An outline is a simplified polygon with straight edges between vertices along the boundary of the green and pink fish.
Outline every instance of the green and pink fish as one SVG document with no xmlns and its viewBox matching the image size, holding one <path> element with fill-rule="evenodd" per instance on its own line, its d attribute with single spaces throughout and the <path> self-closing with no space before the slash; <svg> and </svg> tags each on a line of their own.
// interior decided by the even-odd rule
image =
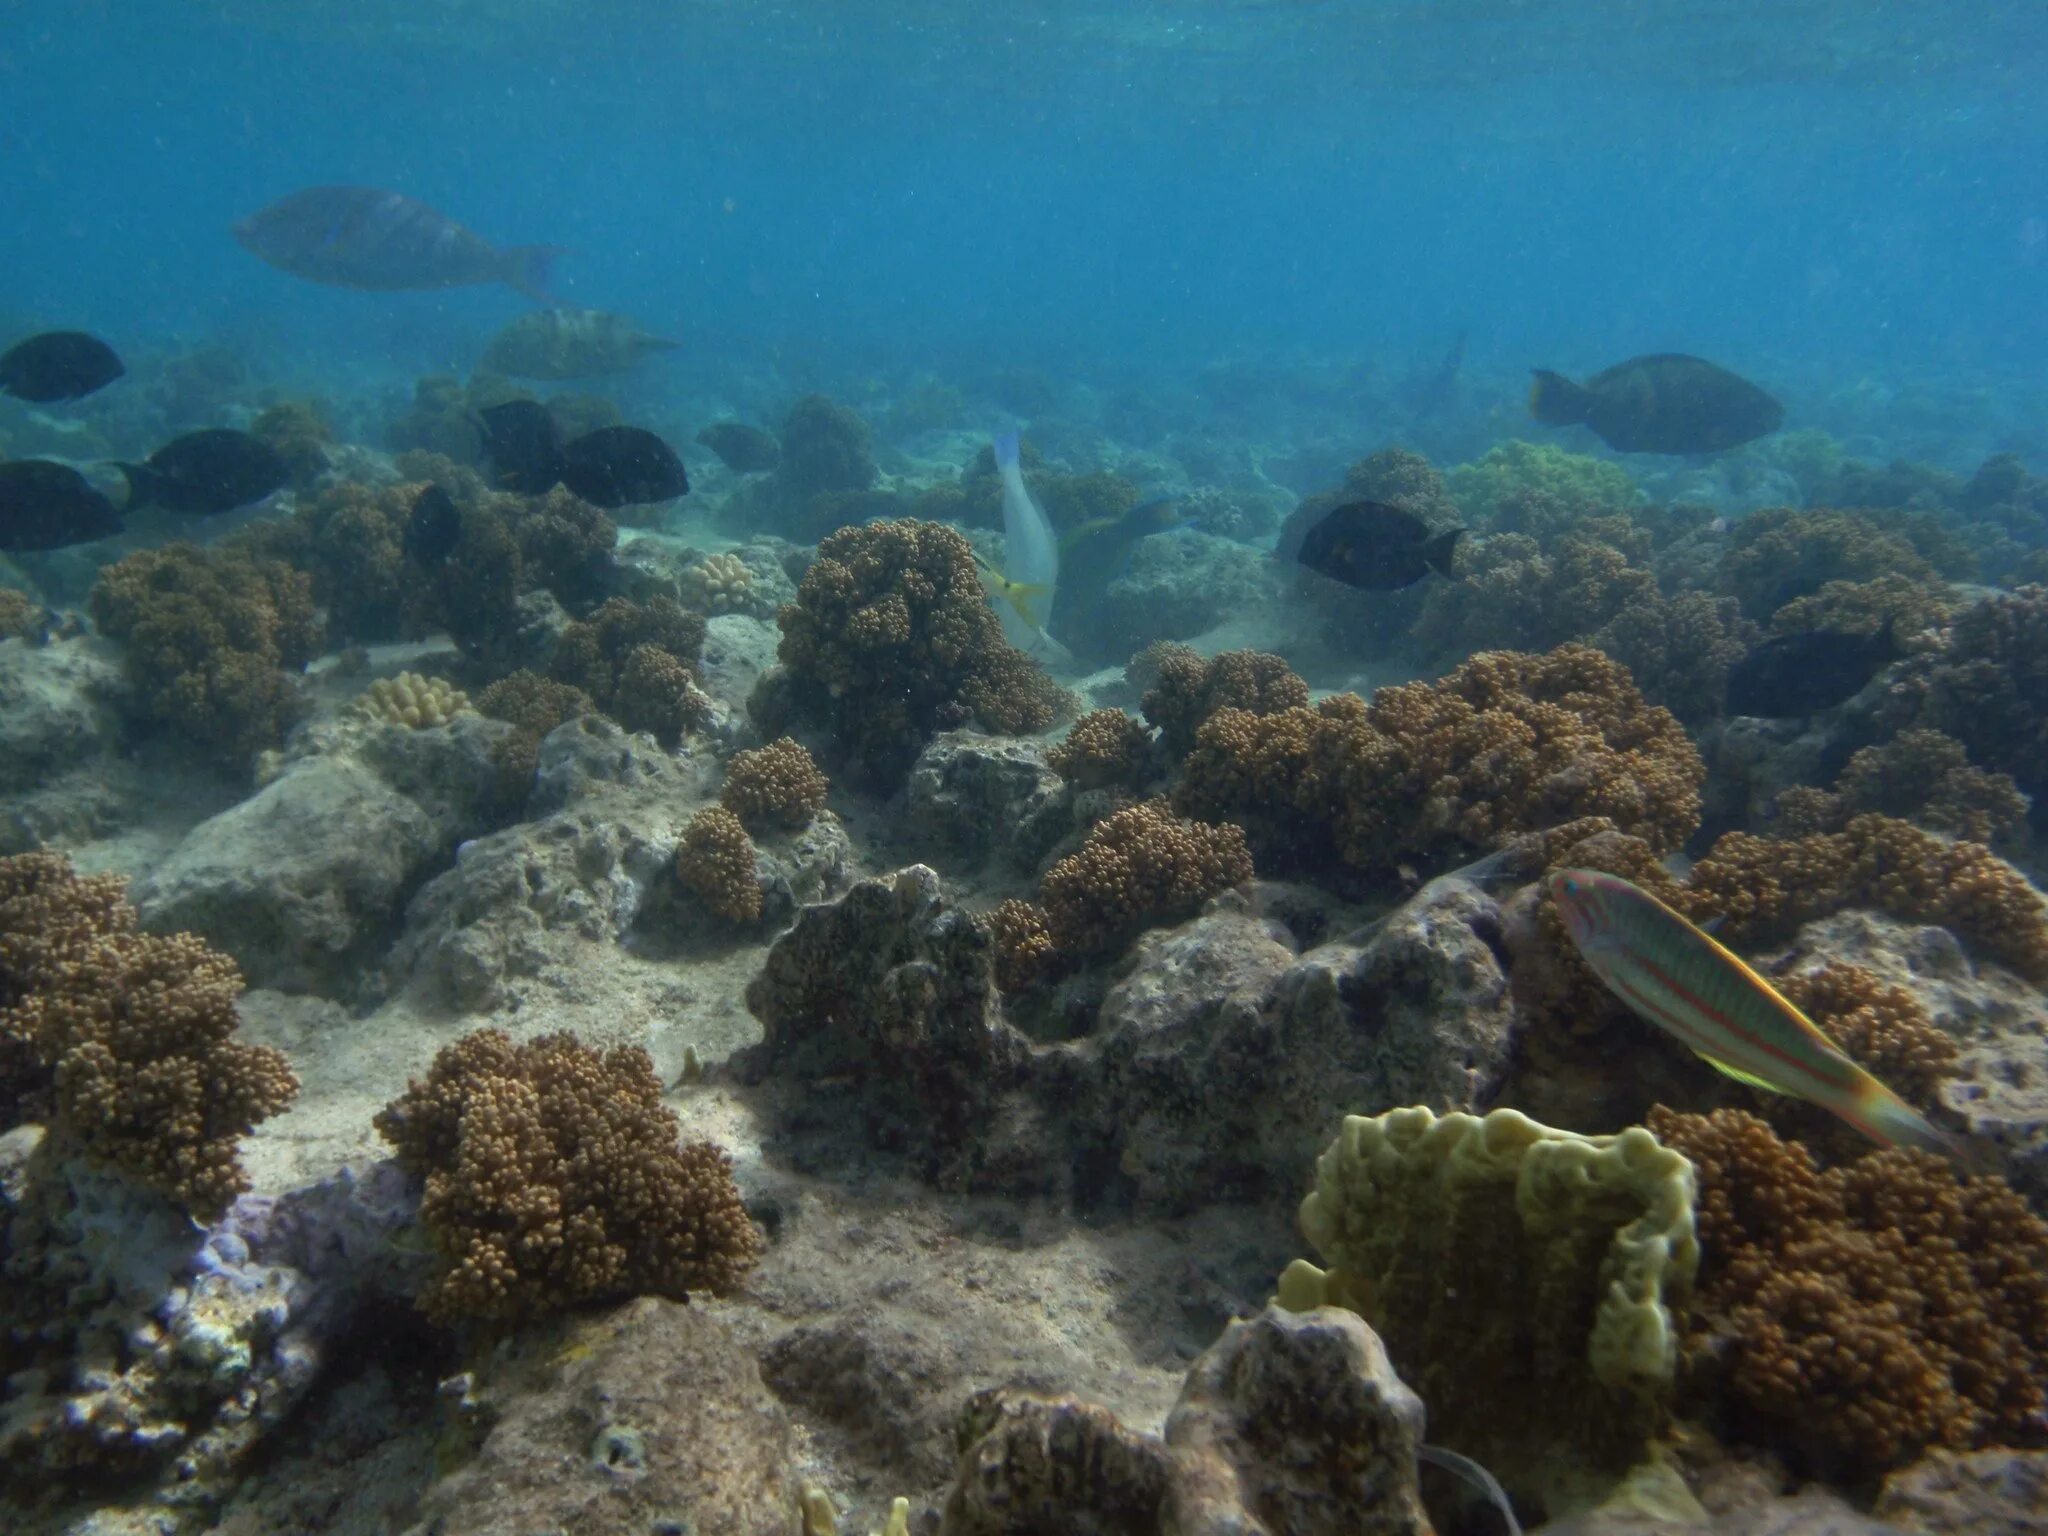
<svg viewBox="0 0 2048 1536">
<path fill-rule="evenodd" d="M 1957 1156 L 1960 1145 L 1852 1060 L 1765 979 L 1706 932 L 1647 892 L 1616 875 L 1585 869 L 1563 869 L 1549 875 L 1549 887 L 1573 941 L 1600 979 L 1638 1014 L 1667 1031 L 1722 1073 L 1752 1086 L 1805 1099 L 1832 1113 L 1875 1142 Z"/>
</svg>

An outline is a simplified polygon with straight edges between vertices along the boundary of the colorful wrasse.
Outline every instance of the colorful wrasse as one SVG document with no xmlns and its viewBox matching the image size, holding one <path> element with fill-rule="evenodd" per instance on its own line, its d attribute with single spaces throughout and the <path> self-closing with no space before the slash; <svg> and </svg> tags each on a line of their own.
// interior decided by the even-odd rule
<svg viewBox="0 0 2048 1536">
<path fill-rule="evenodd" d="M 1638 1014 L 1672 1034 L 1718 1070 L 1751 1086 L 1804 1098 L 1841 1118 L 1875 1142 L 1958 1155 L 1958 1143 L 1851 1060 L 1765 979 L 1704 931 L 1653 896 L 1616 875 L 1570 868 L 1551 873 L 1548 885 L 1574 942 L 1600 979 Z"/>
</svg>

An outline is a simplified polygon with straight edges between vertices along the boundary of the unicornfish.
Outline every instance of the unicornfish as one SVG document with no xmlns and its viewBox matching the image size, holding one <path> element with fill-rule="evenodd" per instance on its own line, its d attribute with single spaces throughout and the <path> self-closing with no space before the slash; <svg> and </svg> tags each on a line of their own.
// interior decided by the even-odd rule
<svg viewBox="0 0 2048 1536">
<path fill-rule="evenodd" d="M 1587 869 L 1565 869 L 1552 872 L 1547 883 L 1571 937 L 1598 977 L 1637 1013 L 1674 1036 L 1718 1070 L 1753 1087 L 1806 1099 L 1837 1116 L 1877 1143 L 1958 1155 L 1959 1144 L 1843 1053 L 1820 1029 L 1766 980 L 1706 932 L 1653 896 L 1621 877 Z"/>
</svg>

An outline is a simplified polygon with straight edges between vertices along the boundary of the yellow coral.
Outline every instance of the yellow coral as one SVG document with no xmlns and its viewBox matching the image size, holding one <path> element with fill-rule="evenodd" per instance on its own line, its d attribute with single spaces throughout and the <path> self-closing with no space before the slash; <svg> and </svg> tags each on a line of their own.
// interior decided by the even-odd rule
<svg viewBox="0 0 2048 1536">
<path fill-rule="evenodd" d="M 747 611 L 753 600 L 753 575 L 744 561 L 733 553 L 717 553 L 703 556 L 684 569 L 679 578 L 681 600 L 686 607 L 712 614 Z"/>
<path fill-rule="evenodd" d="M 412 729 L 446 726 L 459 714 L 475 712 L 467 695 L 444 678 L 431 678 L 406 671 L 393 678 L 374 680 L 352 707 L 364 717 Z"/>
</svg>

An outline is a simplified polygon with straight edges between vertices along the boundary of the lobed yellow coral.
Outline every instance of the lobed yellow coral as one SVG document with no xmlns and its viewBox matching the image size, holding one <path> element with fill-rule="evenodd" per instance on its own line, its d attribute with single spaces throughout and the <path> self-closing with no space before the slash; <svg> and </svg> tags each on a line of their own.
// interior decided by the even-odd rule
<svg viewBox="0 0 2048 1536">
<path fill-rule="evenodd" d="M 1699 1183 L 1698 1228 L 1702 1254 L 1697 1306 L 1684 1339 L 1689 1395 L 1725 1405 L 1738 1432 L 1776 1449 L 1795 1448 L 1820 1475 L 1860 1479 L 1883 1473 L 1933 1446 L 2038 1445 L 2048 1405 L 2048 1227 L 2000 1177 L 1958 1178 L 1938 1157 L 1892 1149 L 1819 1173 L 1804 1148 L 1780 1140 L 1761 1120 L 1734 1110 L 1687 1116 L 1660 1107 L 1650 1115 L 1650 1129 L 1692 1161 Z"/>
<path fill-rule="evenodd" d="M 467 694 L 443 678 L 431 678 L 405 671 L 395 677 L 374 680 L 351 707 L 367 718 L 413 729 L 443 727 L 461 713 L 475 713 Z"/>
<path fill-rule="evenodd" d="M 1359 1311 L 1381 1336 L 1399 1372 L 1429 1404 L 1432 1438 L 1489 1465 L 1509 1489 L 1555 1513 L 1611 1486 L 1646 1457 L 1666 1425 L 1677 1379 L 1678 1323 L 1698 1264 L 1692 1171 L 1684 1157 L 1641 1128 L 1594 1138 L 1551 1129 L 1511 1110 L 1440 1116 L 1420 1107 L 1346 1118 L 1337 1138 L 1318 1160 L 1313 1191 L 1301 1202 L 1300 1227 L 1328 1269 L 1297 1262 L 1280 1281 L 1279 1301 L 1290 1310 L 1331 1303 Z"/>
<path fill-rule="evenodd" d="M 55 1146 L 113 1168 L 210 1222 L 249 1186 L 238 1155 L 240 1137 L 291 1103 L 299 1084 L 280 1052 L 235 1040 L 242 979 L 233 961 L 190 934 L 141 934 L 122 880 L 109 876 L 78 877 L 62 856 L 40 852 L 0 858 L 0 1120 L 46 1120 Z"/>
<path fill-rule="evenodd" d="M 686 826 L 675 857 L 678 876 L 684 887 L 699 896 L 713 913 L 737 924 L 758 922 L 765 904 L 756 869 L 756 851 L 740 818 L 729 809 L 715 805 L 697 812 Z"/>
<path fill-rule="evenodd" d="M 679 1144 L 677 1117 L 661 1103 L 661 1086 L 646 1052 L 634 1046 L 595 1051 L 563 1032 L 516 1046 L 502 1031 L 473 1031 L 438 1054 L 428 1074 L 378 1114 L 375 1122 L 403 1167 L 426 1180 L 420 1218 L 440 1254 L 440 1267 L 418 1298 L 421 1310 L 440 1323 L 518 1323 L 582 1302 L 641 1293 L 683 1299 L 693 1290 L 725 1295 L 738 1288 L 766 1245 L 732 1184 L 730 1159 L 709 1141 Z"/>
<path fill-rule="evenodd" d="M 679 578 L 680 597 L 685 606 L 709 614 L 747 611 L 752 601 L 753 574 L 742 559 L 731 553 L 716 553 L 703 556 L 684 569 Z"/>
<path fill-rule="evenodd" d="M 809 752 L 793 738 L 782 737 L 761 748 L 736 753 L 728 766 L 720 802 L 744 822 L 754 825 L 773 823 L 795 828 L 807 825 L 824 806 L 829 783 Z"/>
</svg>

